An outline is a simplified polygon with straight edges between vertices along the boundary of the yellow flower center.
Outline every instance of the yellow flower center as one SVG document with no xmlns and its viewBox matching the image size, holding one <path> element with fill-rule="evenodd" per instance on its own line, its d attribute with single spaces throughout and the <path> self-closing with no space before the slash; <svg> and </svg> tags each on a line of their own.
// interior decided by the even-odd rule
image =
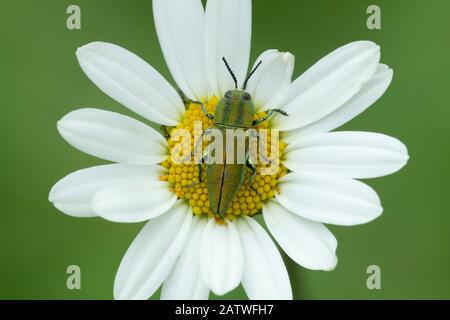
<svg viewBox="0 0 450 320">
<path fill-rule="evenodd" d="M 172 159 L 172 152 L 180 143 L 179 136 L 175 138 L 176 129 L 183 129 L 190 133 L 191 137 L 195 136 L 194 123 L 201 122 L 203 132 L 213 125 L 213 120 L 209 119 L 198 104 L 192 103 L 186 106 L 186 111 L 182 122 L 175 127 L 167 128 L 169 151 L 169 157 L 161 165 L 169 170 L 167 175 L 161 176 L 161 180 L 168 181 L 178 198 L 187 200 L 192 208 L 194 215 L 204 215 L 222 222 L 220 218 L 214 215 L 210 207 L 208 192 L 208 187 L 205 169 L 206 163 L 203 164 L 202 182 L 199 182 L 199 174 L 198 165 L 192 162 L 186 163 L 181 163 Z M 253 129 L 266 129 L 268 138 L 263 140 L 271 162 L 267 163 L 259 162 L 255 164 L 256 174 L 251 182 L 247 182 L 251 176 L 251 170 L 246 171 L 244 181 L 225 214 L 225 218 L 232 220 L 241 215 L 253 216 L 261 212 L 263 202 L 275 197 L 278 180 L 289 171 L 280 163 L 286 143 L 276 140 L 277 145 L 272 147 L 270 124 L 266 121 Z M 203 103 L 208 113 L 213 114 L 219 101 L 215 96 Z M 266 112 L 260 112 L 254 115 L 255 120 L 265 116 Z M 192 141 L 188 148 L 193 153 L 196 144 Z M 203 140 L 203 150 L 211 142 Z M 275 154 L 270 154 L 271 150 L 276 150 Z M 198 123 L 195 129 L 198 130 Z"/>
</svg>

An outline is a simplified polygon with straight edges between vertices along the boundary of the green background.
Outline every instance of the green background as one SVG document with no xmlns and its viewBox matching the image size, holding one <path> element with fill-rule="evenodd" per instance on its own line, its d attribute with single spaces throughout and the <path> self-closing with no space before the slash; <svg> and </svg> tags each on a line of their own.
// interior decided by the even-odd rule
<svg viewBox="0 0 450 320">
<path fill-rule="evenodd" d="M 254 0 L 252 59 L 267 48 L 276 48 L 296 54 L 295 77 L 324 55 L 347 42 L 364 39 L 375 41 L 382 46 L 382 61 L 395 69 L 394 80 L 387 93 L 371 108 L 343 128 L 350 130 L 362 130 L 380 132 L 397 137 L 408 146 L 411 158 L 406 168 L 394 175 L 367 182 L 379 192 L 385 209 L 384 214 L 373 223 L 356 227 L 330 227 L 338 239 L 338 266 L 334 272 L 307 271 L 287 260 L 296 298 L 305 299 L 450 299 L 450 211 L 450 180 L 449 123 L 450 115 L 449 60 L 450 2 L 445 0 L 398 1 L 325 0 L 315 1 L 281 0 L 274 1 Z M 162 56 L 154 28 L 150 0 L 121 1 L 117 0 L 38 1 L 4 0 L 0 14 L 0 32 L 2 44 L 0 51 L 1 150 L 0 255 L 0 299 L 112 299 L 113 281 L 120 259 L 143 224 L 117 224 L 98 219 L 76 219 L 59 213 L 47 200 L 48 191 L 55 182 L 72 171 L 98 164 L 102 161 L 82 153 L 69 146 L 57 133 L 56 121 L 71 110 L 83 107 L 97 107 L 129 114 L 127 110 L 98 90 L 84 75 L 75 58 L 75 48 L 92 41 L 106 41 L 120 45 L 140 55 L 172 81 Z M 66 7 L 74 2 L 82 9 L 82 30 L 69 31 L 66 27 Z M 80 265 L 82 272 L 82 289 L 69 291 L 66 287 L 66 267 L 71 264 Z M 382 11 L 382 30 L 368 30 L 366 26 L 366 8 L 371 4 L 378 4 Z M 366 267 L 378 264 L 381 268 L 382 290 L 368 290 L 366 286 Z M 241 288 L 229 294 L 225 298 L 246 298 Z"/>
</svg>

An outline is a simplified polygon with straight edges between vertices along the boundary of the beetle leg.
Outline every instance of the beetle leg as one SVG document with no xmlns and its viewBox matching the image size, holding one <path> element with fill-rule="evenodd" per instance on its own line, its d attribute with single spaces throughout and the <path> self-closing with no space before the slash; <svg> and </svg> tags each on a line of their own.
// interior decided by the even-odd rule
<svg viewBox="0 0 450 320">
<path fill-rule="evenodd" d="M 202 157 L 201 161 L 198 165 L 197 163 L 198 169 L 198 173 L 199 177 L 198 179 L 198 183 L 201 183 L 202 182 L 203 166 L 203 162 L 205 162 L 205 161 L 204 157 Z"/>
<path fill-rule="evenodd" d="M 199 176 L 198 181 L 191 183 L 191 184 L 184 187 L 185 188 L 189 189 L 190 188 L 203 182 L 202 180 L 203 168 L 203 164 L 205 161 L 205 157 L 204 155 L 201 159 L 201 162 L 197 164 L 198 168 L 198 174 Z"/>
<path fill-rule="evenodd" d="M 203 163 L 205 163 L 207 161 L 206 156 L 207 158 L 207 154 L 204 154 L 200 160 L 201 161 L 197 164 L 198 168 L 198 174 L 199 176 L 198 181 L 193 184 L 194 185 L 198 184 L 202 182 L 203 167 Z"/>
<path fill-rule="evenodd" d="M 211 114 L 207 112 L 206 108 L 205 108 L 203 103 L 200 101 L 195 101 L 190 99 L 180 90 L 178 90 L 178 92 L 182 100 L 185 105 L 186 106 L 192 103 L 200 105 L 202 110 L 206 115 L 209 119 L 214 119 L 214 115 Z"/>
<path fill-rule="evenodd" d="M 212 120 L 214 119 L 214 115 L 209 113 L 208 112 L 205 107 L 203 103 L 199 101 L 191 101 L 192 103 L 199 104 L 201 107 L 202 112 L 210 119 Z"/>
<path fill-rule="evenodd" d="M 201 183 L 202 183 L 202 176 L 203 170 L 202 165 L 200 162 L 198 165 L 199 178 L 198 181 L 194 182 L 189 185 L 185 186 L 184 188 L 188 189 L 197 185 Z"/>
<path fill-rule="evenodd" d="M 202 112 L 203 111 L 208 118 L 212 120 L 214 119 L 214 115 L 207 112 L 207 111 L 203 103 L 201 105 Z"/>
<path fill-rule="evenodd" d="M 256 171 L 256 167 L 247 159 L 246 163 L 246 167 L 251 171 L 251 173 L 246 183 L 251 189 L 259 195 L 260 195 L 258 191 L 253 187 L 251 183 L 252 183 L 255 177 L 257 172 Z"/>
<path fill-rule="evenodd" d="M 195 159 L 194 157 L 199 147 L 203 140 L 203 136 L 205 135 L 209 135 L 210 134 L 213 127 L 210 127 L 206 129 L 205 130 L 201 135 L 200 139 L 198 139 L 195 143 L 195 145 L 193 151 L 190 153 L 189 158 L 187 156 L 184 160 L 183 158 L 183 162 L 189 160 L 191 157 Z"/>
<path fill-rule="evenodd" d="M 252 138 L 256 138 L 257 140 L 258 146 L 260 142 L 260 137 L 259 133 L 255 130 L 251 129 L 250 132 L 250 137 Z M 259 154 L 259 156 L 267 163 L 271 163 L 272 161 L 267 158 L 261 151 Z M 248 159 L 247 161 L 249 161 Z"/>
<path fill-rule="evenodd" d="M 253 121 L 252 126 L 256 126 L 268 120 L 274 113 L 278 113 L 284 116 L 288 116 L 288 114 L 284 111 L 280 109 L 270 109 L 265 116 L 259 119 Z"/>
<path fill-rule="evenodd" d="M 206 163 L 208 160 L 208 154 L 205 152 L 200 160 L 201 161 L 197 164 L 198 168 L 198 172 L 199 178 L 197 182 L 195 182 L 190 185 L 186 186 L 186 188 L 190 188 L 190 187 L 194 186 L 203 182 L 202 178 L 203 172 L 203 163 Z"/>
</svg>

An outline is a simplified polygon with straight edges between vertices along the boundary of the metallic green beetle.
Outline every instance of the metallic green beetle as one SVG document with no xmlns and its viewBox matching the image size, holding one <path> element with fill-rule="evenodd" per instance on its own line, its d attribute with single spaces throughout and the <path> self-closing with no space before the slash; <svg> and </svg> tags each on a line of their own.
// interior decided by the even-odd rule
<svg viewBox="0 0 450 320">
<path fill-rule="evenodd" d="M 235 84 L 235 89 L 226 92 L 224 96 L 217 105 L 214 114 L 209 114 L 202 103 L 198 102 L 201 106 L 203 111 L 209 118 L 213 120 L 213 125 L 209 128 L 205 130 L 205 133 L 212 129 L 220 130 L 223 138 L 223 147 L 227 144 L 227 129 L 238 129 L 247 130 L 257 126 L 271 117 L 275 112 L 287 116 L 285 112 L 279 109 L 274 109 L 268 110 L 266 115 L 260 119 L 254 120 L 255 113 L 251 95 L 245 91 L 248 81 L 262 63 L 263 62 L 259 62 L 247 77 L 243 85 L 242 89 L 238 89 L 237 80 L 225 58 L 222 59 L 225 65 L 233 79 Z M 206 170 L 207 186 L 211 210 L 217 216 L 223 218 L 233 199 L 243 183 L 247 171 L 250 170 L 251 174 L 247 182 L 250 184 L 256 174 L 256 169 L 253 164 L 249 161 L 248 145 L 246 142 L 245 151 L 245 163 L 239 163 L 236 159 L 236 154 L 229 155 L 225 151 L 221 156 L 223 161 L 216 163 L 206 164 Z M 200 183 L 202 180 L 202 165 L 200 162 L 199 167 L 199 171 Z M 233 161 L 227 161 L 228 157 L 233 157 Z M 201 160 L 205 160 L 204 156 Z"/>
</svg>

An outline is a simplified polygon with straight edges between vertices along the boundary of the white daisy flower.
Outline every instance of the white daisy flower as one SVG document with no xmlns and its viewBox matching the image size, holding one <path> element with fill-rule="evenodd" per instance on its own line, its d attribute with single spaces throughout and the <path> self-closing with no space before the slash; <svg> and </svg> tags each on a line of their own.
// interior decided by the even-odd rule
<svg viewBox="0 0 450 320">
<path fill-rule="evenodd" d="M 287 255 L 301 266 L 315 270 L 332 270 L 336 265 L 336 238 L 323 224 L 354 225 L 370 222 L 382 213 L 380 199 L 372 188 L 354 179 L 379 177 L 396 172 L 407 163 L 407 148 L 397 139 L 376 133 L 362 132 L 330 132 L 360 114 L 382 96 L 392 80 L 393 70 L 380 63 L 380 48 L 370 41 L 358 41 L 343 46 L 320 60 L 291 84 L 294 62 L 293 54 L 267 50 L 256 60 L 263 62 L 248 83 L 247 91 L 253 96 L 258 119 L 273 107 L 283 108 L 290 116 L 277 116 L 260 127 L 283 132 L 279 148 L 282 164 L 273 175 L 265 176 L 260 173 L 263 164 L 257 166 L 258 172 L 251 186 L 242 185 L 223 220 L 212 215 L 205 182 L 186 188 L 199 179 L 196 164 L 176 164 L 169 158 L 175 143 L 170 135 L 172 128 L 183 128 L 193 132 L 193 121 L 202 121 L 205 129 L 213 123 L 196 104 L 183 101 L 175 89 L 153 68 L 136 55 L 114 44 L 95 42 L 77 49 L 77 57 L 84 72 L 102 91 L 126 107 L 145 118 L 168 128 L 169 136 L 165 137 L 151 127 L 124 115 L 97 109 L 82 109 L 71 112 L 58 122 L 58 131 L 71 145 L 86 153 L 115 163 L 81 170 L 66 176 L 52 188 L 48 199 L 61 211 L 75 217 L 100 217 L 112 221 L 129 223 L 149 220 L 127 251 L 120 265 L 114 284 L 114 297 L 118 299 L 147 299 L 162 285 L 161 299 L 207 299 L 210 291 L 222 296 L 242 283 L 249 299 L 292 299 L 292 292 L 287 271 L 279 251 L 269 235 L 253 217 L 261 213 L 270 233 Z M 241 86 L 248 72 L 251 36 L 251 0 L 208 0 L 205 10 L 200 0 L 153 0 L 153 9 L 156 28 L 164 56 L 175 82 L 190 100 L 202 100 L 211 114 L 226 91 L 234 88 L 233 80 L 221 60 L 226 57 Z"/>
</svg>

